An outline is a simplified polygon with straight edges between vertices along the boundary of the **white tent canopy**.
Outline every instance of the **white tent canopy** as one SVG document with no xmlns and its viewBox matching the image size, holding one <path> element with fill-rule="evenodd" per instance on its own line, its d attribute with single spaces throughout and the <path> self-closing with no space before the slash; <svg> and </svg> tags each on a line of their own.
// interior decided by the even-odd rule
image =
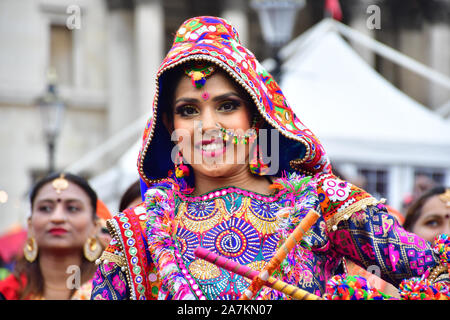
<svg viewBox="0 0 450 320">
<path fill-rule="evenodd" d="M 90 183 L 97 192 L 99 197 L 114 214 L 117 212 L 120 200 L 125 190 L 139 178 L 137 167 L 137 158 L 141 144 L 141 140 L 139 140 L 120 158 L 115 166 L 101 174 L 91 179 Z"/>
<path fill-rule="evenodd" d="M 332 160 L 372 163 L 400 163 L 414 165 L 428 165 L 442 167 L 448 167 L 450 163 L 450 127 L 447 121 L 401 92 L 375 71 L 355 52 L 339 34 L 333 24 L 325 20 L 289 44 L 281 53 L 285 58 L 282 65 L 283 75 L 280 85 L 294 111 L 306 126 L 318 136 Z"/>
</svg>

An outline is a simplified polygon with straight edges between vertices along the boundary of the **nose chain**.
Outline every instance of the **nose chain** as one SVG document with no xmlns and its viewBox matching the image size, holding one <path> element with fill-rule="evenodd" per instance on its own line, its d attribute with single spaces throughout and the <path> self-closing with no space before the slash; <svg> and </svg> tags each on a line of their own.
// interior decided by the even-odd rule
<svg viewBox="0 0 450 320">
<path fill-rule="evenodd" d="M 220 130 L 220 134 L 221 138 L 225 141 L 230 141 L 234 144 L 236 145 L 240 143 L 241 144 L 248 144 L 252 142 L 253 142 L 257 135 L 256 131 L 253 127 L 247 131 L 244 135 L 240 135 L 234 130 L 226 129 L 223 127 L 218 123 L 216 123 L 216 127 Z"/>
</svg>

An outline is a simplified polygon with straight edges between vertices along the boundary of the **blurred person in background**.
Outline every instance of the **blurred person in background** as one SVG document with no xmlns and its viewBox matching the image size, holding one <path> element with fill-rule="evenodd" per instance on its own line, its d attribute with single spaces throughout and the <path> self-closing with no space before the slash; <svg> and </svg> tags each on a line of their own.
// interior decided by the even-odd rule
<svg viewBox="0 0 450 320">
<path fill-rule="evenodd" d="M 434 180 L 430 177 L 424 174 L 420 174 L 415 177 L 413 189 L 411 194 L 408 194 L 404 197 L 403 202 L 403 209 L 402 207 L 403 212 L 406 212 L 411 204 L 421 196 L 422 194 L 436 186 L 436 184 Z"/>
<path fill-rule="evenodd" d="M 7 265 L 0 256 L 0 281 L 6 278 L 10 273 L 10 271 Z"/>
<path fill-rule="evenodd" d="M 99 230 L 98 237 L 100 241 L 103 248 L 106 248 L 109 244 L 112 238 L 108 230 L 106 221 L 112 218 L 112 216 L 105 204 L 100 200 L 98 200 L 98 205 L 97 214 L 99 218 L 100 229 Z M 138 179 L 137 181 L 130 185 L 127 189 L 123 194 L 120 200 L 119 205 L 119 213 L 126 209 L 130 207 L 134 207 L 142 202 L 141 197 L 139 181 Z"/>
<path fill-rule="evenodd" d="M 99 230 L 98 237 L 103 249 L 108 246 L 112 238 L 108 230 L 107 224 L 107 220 L 111 219 L 112 215 L 104 203 L 100 200 L 98 200 L 97 207 L 97 214 L 99 218 L 99 222 L 100 226 Z M 140 191 L 139 180 L 130 185 L 124 193 L 121 198 L 119 204 L 119 212 L 120 212 L 130 207 L 134 207 L 142 202 L 141 197 Z"/>
<path fill-rule="evenodd" d="M 450 234 L 450 188 L 438 186 L 424 193 L 410 205 L 406 213 L 404 228 L 409 231 L 416 234 L 426 240 L 432 243 L 437 235 L 442 234 Z"/>
<path fill-rule="evenodd" d="M 31 214 L 28 220 L 28 237 L 23 250 L 24 257 L 18 261 L 12 274 L 0 282 L 0 299 L 15 300 L 43 300 L 89 299 L 93 276 L 96 268 L 94 261 L 101 255 L 102 248 L 97 238 L 98 229 L 97 206 L 97 195 L 84 178 L 68 173 L 50 174 L 36 183 L 32 189 L 30 195 Z"/>
<path fill-rule="evenodd" d="M 99 199 L 97 201 L 97 214 L 98 218 L 99 228 L 97 236 L 101 244 L 102 248 L 102 249 L 106 248 L 111 240 L 111 237 L 108 230 L 106 225 L 106 221 L 112 218 L 112 216 L 109 210 L 105 204 L 104 203 L 104 202 Z"/>
<path fill-rule="evenodd" d="M 119 205 L 119 212 L 123 212 L 125 209 L 139 205 L 142 201 L 140 186 L 140 182 L 141 181 L 137 180 L 128 187 L 123 194 L 120 200 Z"/>
<path fill-rule="evenodd" d="M 27 236 L 27 231 L 23 227 L 18 224 L 13 224 L 5 233 L 0 236 L 0 280 L 3 280 L 14 268 L 16 262 L 23 254 L 23 247 L 25 243 Z"/>
</svg>

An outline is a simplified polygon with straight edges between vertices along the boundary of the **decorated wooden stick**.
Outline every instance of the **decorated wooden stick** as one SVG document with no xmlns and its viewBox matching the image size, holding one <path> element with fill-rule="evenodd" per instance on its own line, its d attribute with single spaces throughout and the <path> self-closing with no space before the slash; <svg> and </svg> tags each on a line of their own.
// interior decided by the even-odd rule
<svg viewBox="0 0 450 320">
<path fill-rule="evenodd" d="M 199 247 L 194 250 L 194 254 L 198 257 L 216 265 L 228 271 L 233 272 L 237 274 L 252 280 L 258 276 L 259 272 L 248 267 L 240 264 L 236 262 L 225 257 L 220 256 L 204 248 Z M 268 277 L 265 285 L 283 293 L 295 299 L 300 300 L 322 300 L 322 298 L 292 285 L 286 283 L 273 277 Z"/>
<path fill-rule="evenodd" d="M 270 261 L 261 272 L 258 277 L 255 277 L 249 287 L 240 298 L 240 300 L 248 300 L 254 297 L 268 279 L 273 273 L 280 265 L 290 251 L 300 242 L 304 235 L 312 226 L 316 222 L 320 215 L 315 211 L 311 209 L 306 215 L 300 222 L 288 238 L 277 251 Z"/>
</svg>

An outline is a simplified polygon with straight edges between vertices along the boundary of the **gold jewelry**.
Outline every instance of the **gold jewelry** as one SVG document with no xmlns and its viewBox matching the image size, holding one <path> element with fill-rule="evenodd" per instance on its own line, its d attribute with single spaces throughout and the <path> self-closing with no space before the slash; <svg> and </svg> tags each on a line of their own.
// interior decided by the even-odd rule
<svg viewBox="0 0 450 320">
<path fill-rule="evenodd" d="M 52 181 L 52 187 L 55 189 L 56 193 L 60 194 L 61 192 L 62 191 L 68 188 L 69 184 L 68 180 L 64 178 L 64 174 L 61 174 L 60 176 Z"/>
<path fill-rule="evenodd" d="M 439 276 L 444 273 L 447 273 L 448 271 L 448 270 L 447 266 L 440 264 L 439 265 L 433 268 L 428 278 L 433 284 Z"/>
<path fill-rule="evenodd" d="M 450 189 L 446 189 L 445 193 L 440 194 L 439 196 L 440 200 L 444 202 L 448 208 L 449 206 L 450 208 Z"/>
<path fill-rule="evenodd" d="M 206 78 L 211 75 L 215 71 L 215 67 L 212 65 L 205 65 L 200 63 L 196 65 L 192 66 L 189 67 L 184 70 L 185 74 L 191 78 L 191 81 L 192 85 L 198 89 L 202 88 L 205 84 L 206 82 Z"/>
<path fill-rule="evenodd" d="M 38 247 L 34 237 L 29 237 L 27 240 L 23 250 L 24 256 L 27 261 L 31 263 L 35 261 L 37 257 L 38 253 Z"/>
<path fill-rule="evenodd" d="M 253 127 L 247 131 L 244 135 L 240 135 L 238 134 L 233 130 L 226 129 L 222 127 L 219 123 L 216 123 L 216 127 L 218 127 L 220 131 L 220 137 L 225 141 L 230 141 L 234 144 L 248 144 L 254 141 L 257 135 L 256 131 Z"/>
<path fill-rule="evenodd" d="M 84 255 L 87 260 L 91 262 L 93 262 L 97 259 L 98 259 L 102 252 L 102 248 L 99 244 L 99 242 L 96 237 L 91 237 L 86 240 L 86 241 L 83 247 Z"/>
</svg>

